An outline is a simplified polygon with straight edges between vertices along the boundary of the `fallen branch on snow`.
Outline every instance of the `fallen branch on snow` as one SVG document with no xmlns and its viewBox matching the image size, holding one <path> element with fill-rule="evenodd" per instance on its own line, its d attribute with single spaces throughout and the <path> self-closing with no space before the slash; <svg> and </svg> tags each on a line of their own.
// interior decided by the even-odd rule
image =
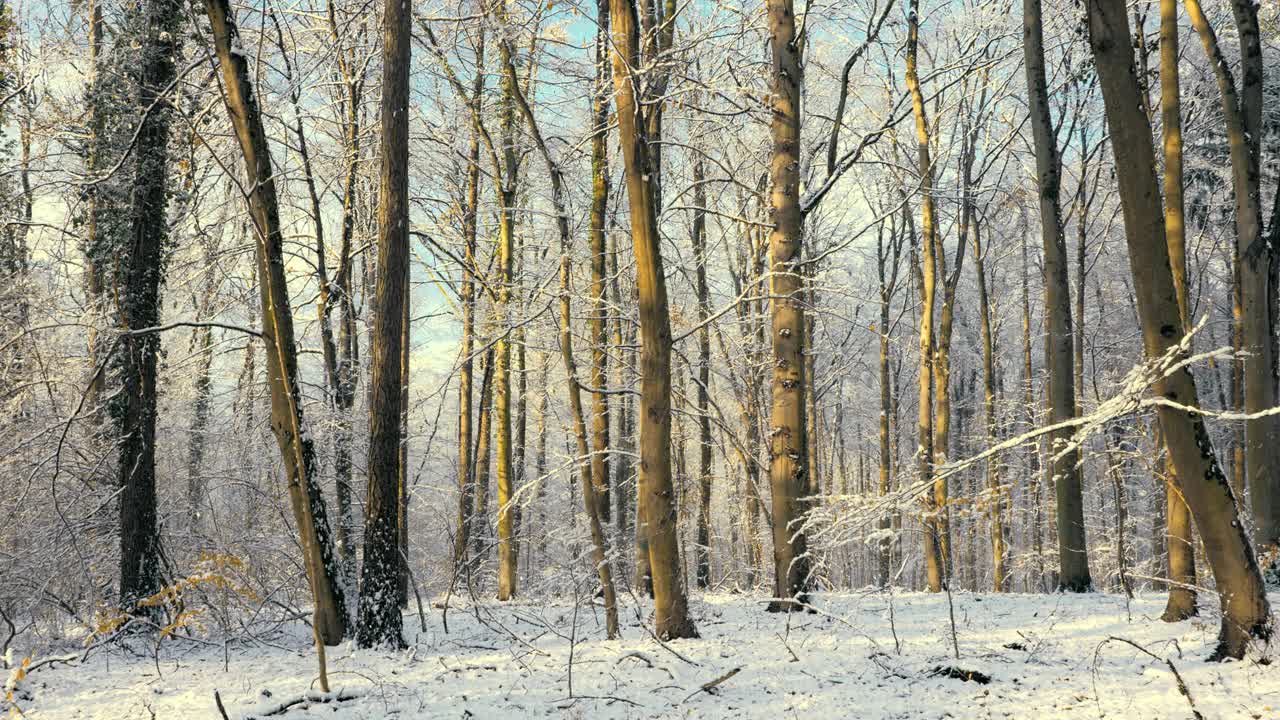
<svg viewBox="0 0 1280 720">
<path fill-rule="evenodd" d="M 1113 641 L 1127 644 L 1157 661 L 1165 664 L 1174 676 L 1178 692 L 1187 700 L 1193 716 L 1197 720 L 1204 720 L 1204 716 L 1198 710 L 1186 682 L 1170 659 L 1158 656 L 1132 640 L 1116 636 L 1110 636 L 1099 644 L 1095 652 L 1095 658 L 1093 674 L 1095 701 L 1101 706 L 1096 687 L 1098 658 L 1104 646 Z"/>
<path fill-rule="evenodd" d="M 325 705 L 350 701 L 362 696 L 358 693 L 338 691 L 334 693 L 322 693 L 308 692 L 299 697 L 285 701 L 261 711 L 249 713 L 244 716 L 246 720 L 283 715 L 295 706 L 300 706 L 304 709 L 317 705 Z"/>
<path fill-rule="evenodd" d="M 690 699 L 703 692 L 715 695 L 714 689 L 733 677 L 741 671 L 741 667 L 736 667 L 719 677 L 709 682 L 702 685 L 696 690 L 682 700 L 680 704 L 682 704 Z"/>
</svg>

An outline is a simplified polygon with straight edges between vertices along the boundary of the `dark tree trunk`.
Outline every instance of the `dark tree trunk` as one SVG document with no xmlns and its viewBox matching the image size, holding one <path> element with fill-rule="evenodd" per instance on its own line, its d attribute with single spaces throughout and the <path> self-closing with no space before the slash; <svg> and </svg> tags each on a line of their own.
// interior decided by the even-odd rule
<svg viewBox="0 0 1280 720">
<path fill-rule="evenodd" d="M 155 332 L 136 333 L 159 324 L 165 248 L 168 234 L 167 197 L 169 170 L 168 146 L 171 111 L 169 101 L 163 98 L 174 78 L 179 5 L 172 0 L 148 0 L 144 3 L 145 27 L 138 70 L 138 109 L 142 118 L 135 150 L 135 175 L 130 214 L 130 233 L 118 259 L 121 268 L 119 310 L 122 325 L 130 334 L 122 342 L 119 371 L 122 387 L 116 411 L 119 433 L 120 531 L 120 605 L 127 609 L 161 589 L 160 542 L 157 525 L 155 461 L 156 445 L 157 365 L 161 337 Z"/>
<path fill-rule="evenodd" d="M 402 423 L 404 313 L 408 298 L 409 263 L 408 140 L 410 33 L 410 7 L 400 0 L 387 0 L 383 22 L 383 70 L 381 116 L 381 158 L 378 224 L 378 268 L 373 309 L 373 328 L 370 346 L 371 374 L 369 467 L 365 515 L 365 534 L 356 641 L 361 647 L 402 646 L 402 618 L 398 601 L 399 572 L 402 565 L 399 533 L 400 451 L 403 440 Z"/>
<path fill-rule="evenodd" d="M 1025 65 L 1036 159 L 1043 247 L 1046 320 L 1046 356 L 1049 362 L 1048 421 L 1054 425 L 1076 417 L 1074 379 L 1074 355 L 1068 265 L 1060 202 L 1060 162 L 1050 114 L 1044 64 L 1043 26 L 1040 0 L 1024 0 L 1024 37 Z M 1083 513 L 1082 481 L 1078 451 L 1072 451 L 1055 460 L 1059 444 L 1069 442 L 1070 430 L 1055 432 L 1051 437 L 1050 466 L 1056 489 L 1059 562 L 1059 587 L 1066 591 L 1083 592 L 1092 589 L 1088 560 Z"/>
</svg>

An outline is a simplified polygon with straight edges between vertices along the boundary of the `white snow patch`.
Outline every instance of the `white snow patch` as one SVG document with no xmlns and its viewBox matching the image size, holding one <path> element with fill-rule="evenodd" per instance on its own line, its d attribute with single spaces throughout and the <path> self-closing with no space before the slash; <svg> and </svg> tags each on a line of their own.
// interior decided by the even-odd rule
<svg viewBox="0 0 1280 720">
<path fill-rule="evenodd" d="M 945 595 L 869 592 L 816 595 L 817 614 L 767 615 L 762 596 L 712 595 L 693 599 L 692 610 L 703 638 L 658 645 L 637 623 L 633 607 L 623 606 L 623 641 L 603 640 L 603 609 L 560 600 L 457 606 L 448 612 L 449 633 L 444 632 L 439 609 L 431 611 L 425 633 L 416 614 L 405 614 L 406 651 L 357 651 L 348 644 L 328 650 L 331 694 L 294 707 L 280 717 L 343 720 L 386 718 L 793 718 L 1113 718 L 1165 720 L 1192 716 L 1167 666 L 1108 636 L 1124 637 L 1173 662 L 1205 718 L 1280 718 L 1280 671 L 1257 663 L 1265 649 L 1238 663 L 1207 663 L 1219 624 L 1212 607 L 1203 607 L 1202 618 L 1176 624 L 1162 623 L 1163 595 L 1143 595 L 1128 605 L 1117 595 L 986 595 L 956 593 L 954 603 L 961 659 L 953 657 Z M 213 691 L 218 689 L 232 719 L 250 716 L 315 691 L 316 664 L 308 629 L 299 625 L 272 637 L 232 644 L 228 669 L 224 670 L 222 648 L 178 639 L 166 641 L 156 663 L 147 649 L 135 654 L 118 648 L 93 655 L 84 666 L 42 670 L 30 679 L 34 697 L 22 707 L 30 719 L 218 718 Z M 928 675 L 938 665 L 989 674 L 987 685 Z M 742 669 L 709 693 L 698 689 L 737 668 Z M 345 695 L 355 696 L 337 703 L 317 701 Z"/>
</svg>

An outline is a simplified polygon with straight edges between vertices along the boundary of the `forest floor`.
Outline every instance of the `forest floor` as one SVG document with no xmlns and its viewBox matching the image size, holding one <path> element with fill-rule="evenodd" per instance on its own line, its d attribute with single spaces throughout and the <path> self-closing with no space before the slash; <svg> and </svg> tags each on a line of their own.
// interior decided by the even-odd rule
<svg viewBox="0 0 1280 720">
<path fill-rule="evenodd" d="M 1207 663 L 1219 624 L 1208 607 L 1201 618 L 1170 625 L 1159 621 L 1164 596 L 1143 594 L 1130 603 L 1117 595 L 996 595 L 957 593 L 953 599 L 957 661 L 946 595 L 824 592 L 813 599 L 819 613 L 767 615 L 762 598 L 727 594 L 695 597 L 691 607 L 703 638 L 659 644 L 640 624 L 630 597 L 622 609 L 623 640 L 605 641 L 602 609 L 565 600 L 455 605 L 447 614 L 447 632 L 439 608 L 428 609 L 425 632 L 417 613 L 405 613 L 406 651 L 357 651 L 348 643 L 328 651 L 330 695 L 311 694 L 317 667 L 308 629 L 300 624 L 271 637 L 224 647 L 181 639 L 167 640 L 158 653 L 114 647 L 92 653 L 84 663 L 41 668 L 29 677 L 23 718 L 42 719 L 178 720 L 220 718 L 213 693 L 218 690 L 229 718 L 276 717 L 345 720 L 385 718 L 805 718 L 1113 718 L 1166 720 L 1193 717 L 1192 706 L 1205 718 L 1280 718 L 1280 668 L 1263 664 L 1276 651 L 1258 648 L 1243 662 Z M 946 676 L 948 667 L 989 676 L 989 683 Z M 1186 684 L 1187 699 L 1171 666 Z"/>
</svg>

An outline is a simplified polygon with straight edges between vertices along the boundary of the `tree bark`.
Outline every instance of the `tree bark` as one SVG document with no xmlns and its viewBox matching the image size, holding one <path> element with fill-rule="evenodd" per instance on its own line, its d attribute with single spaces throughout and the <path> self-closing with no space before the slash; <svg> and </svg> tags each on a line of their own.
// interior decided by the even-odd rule
<svg viewBox="0 0 1280 720">
<path fill-rule="evenodd" d="M 410 8 L 398 0 L 387 0 L 384 8 L 381 119 L 381 159 L 379 177 L 377 268 L 370 347 L 371 364 L 368 478 L 365 517 L 364 558 L 361 573 L 356 641 L 360 647 L 404 646 L 398 588 L 403 556 L 400 545 L 401 446 L 404 441 L 402 422 L 404 387 L 402 381 L 405 306 L 409 301 L 409 203 L 408 199 Z"/>
<path fill-rule="evenodd" d="M 470 553 L 468 572 L 473 575 L 477 572 L 491 547 L 488 520 L 488 499 L 490 492 L 490 477 L 492 446 L 491 442 L 492 434 L 493 380 L 495 360 L 495 351 L 490 347 L 483 357 L 482 385 L 480 390 L 476 445 L 473 458 L 474 476 L 474 505 L 470 520 Z"/>
<path fill-rule="evenodd" d="M 711 583 L 711 506 L 713 475 L 710 394 L 710 294 L 707 278 L 706 211 L 705 172 L 703 158 L 696 148 L 693 159 L 693 195 L 695 208 L 692 226 L 692 239 L 695 264 L 695 283 L 698 302 L 698 354 L 696 403 L 699 431 L 699 460 L 698 483 L 699 495 L 697 525 L 697 584 L 700 589 L 707 589 Z"/>
<path fill-rule="evenodd" d="M 808 491 L 808 445 L 805 394 L 805 302 L 802 266 L 803 248 L 803 217 L 800 207 L 800 87 L 803 82 L 803 64 L 797 42 L 793 0 L 766 0 L 772 59 L 771 84 L 772 125 L 769 208 L 773 224 L 769 238 L 771 339 L 773 364 L 772 395 L 769 447 L 776 591 L 768 609 L 772 612 L 798 610 L 806 603 L 812 573 L 804 527 L 803 497 Z"/>
<path fill-rule="evenodd" d="M 135 153 L 135 173 L 126 244 L 115 261 L 121 269 L 118 309 L 122 327 L 129 332 L 159 325 L 165 247 L 168 233 L 167 203 L 168 149 L 171 108 L 164 96 L 175 76 L 178 4 L 170 0 L 149 0 L 143 4 L 145 28 L 138 71 L 138 107 L 142 118 Z M 160 334 L 153 332 L 127 335 L 123 341 L 118 370 L 122 386 L 114 412 L 119 430 L 120 606 L 132 610 L 138 602 L 161 589 L 161 551 L 156 508 L 156 470 L 157 361 L 160 348 Z"/>
<path fill-rule="evenodd" d="M 1260 188 L 1261 94 L 1262 73 L 1256 12 L 1250 3 L 1232 2 L 1242 46 L 1243 81 L 1238 89 L 1229 65 L 1220 48 L 1216 35 L 1196 0 L 1187 0 L 1186 5 L 1192 24 L 1200 38 L 1218 84 L 1230 156 L 1235 205 L 1241 320 L 1241 349 L 1247 353 L 1243 363 L 1244 412 L 1253 414 L 1269 409 L 1275 402 L 1276 380 L 1272 373 L 1272 335 L 1269 285 L 1271 254 L 1262 231 Z M 1255 540 L 1260 546 L 1269 547 L 1280 544 L 1280 443 L 1274 442 L 1277 421 L 1270 415 L 1245 421 L 1244 469 L 1253 511 Z"/>
<path fill-rule="evenodd" d="M 104 210 L 97 185 L 87 187 L 87 218 L 84 243 L 85 262 L 86 298 L 94 327 L 89 328 L 87 335 L 88 369 L 91 376 L 85 392 L 85 407 L 89 408 L 96 433 L 101 433 L 106 429 L 103 397 L 107 373 L 98 371 L 102 346 L 100 331 L 105 324 L 107 271 L 107 252 L 99 224 L 100 217 Z M 86 10 L 89 25 L 88 44 L 90 74 L 86 100 L 88 138 L 86 144 L 85 170 L 87 176 L 94 177 L 101 166 L 106 119 L 105 93 L 101 88 L 102 58 L 104 23 L 101 0 L 89 0 Z"/>
<path fill-rule="evenodd" d="M 1040 0 L 1024 0 L 1024 56 L 1036 161 L 1044 258 L 1047 358 L 1049 362 L 1048 421 L 1053 425 L 1076 417 L 1073 361 L 1073 340 L 1067 260 L 1060 204 L 1060 163 L 1049 110 L 1044 63 L 1043 27 Z M 1069 442 L 1070 430 L 1051 434 L 1050 464 L 1056 490 L 1060 589 L 1073 592 L 1083 592 L 1091 589 L 1083 513 L 1082 483 L 1078 451 L 1073 450 L 1058 457 L 1060 444 Z"/>
<path fill-rule="evenodd" d="M 1111 137 L 1136 295 L 1147 357 L 1159 358 L 1182 340 L 1181 322 L 1168 251 L 1149 124 L 1139 105 L 1124 0 L 1087 0 L 1090 42 L 1100 79 Z M 1269 608 L 1261 575 L 1248 535 L 1240 522 L 1233 490 L 1219 467 L 1201 416 L 1163 405 L 1158 407 L 1158 415 L 1183 493 L 1205 541 L 1204 546 L 1217 586 L 1224 614 L 1214 658 L 1241 658 L 1251 637 L 1269 634 Z M 1195 382 L 1185 367 L 1154 383 L 1156 395 L 1192 408 L 1197 406 Z"/>
<path fill-rule="evenodd" d="M 1163 140 L 1166 241 L 1181 326 L 1184 333 L 1190 332 L 1184 214 L 1183 147 L 1181 133 L 1181 114 L 1179 78 L 1179 31 L 1177 13 L 1177 0 L 1160 0 L 1160 79 Z M 1169 461 L 1166 475 L 1169 595 L 1162 619 L 1167 622 L 1177 622 L 1197 614 L 1196 575 L 1191 515 L 1177 483 L 1175 466 Z"/>
<path fill-rule="evenodd" d="M 608 331 L 609 321 L 607 277 L 608 252 L 606 231 L 609 185 L 608 146 L 609 102 L 608 28 L 609 24 L 609 0 L 597 0 L 597 33 L 595 47 L 595 75 L 592 99 L 592 140 L 591 149 L 592 191 L 590 211 L 590 287 L 591 313 L 589 317 L 589 332 L 591 340 L 591 364 L 590 381 L 592 388 L 591 436 L 592 440 L 591 469 L 593 487 L 602 488 L 600 512 L 602 522 L 608 523 L 611 518 L 610 485 L 610 431 L 611 417 L 608 392 Z"/>
<path fill-rule="evenodd" d="M 480 128 L 477 120 L 473 117 L 468 155 L 467 177 L 462 218 L 462 226 L 465 251 L 460 292 L 460 304 L 462 312 L 461 361 L 459 371 L 458 481 L 459 485 L 458 529 L 454 545 L 455 573 L 462 573 L 470 540 L 475 498 L 475 459 L 472 453 L 473 435 L 473 407 L 476 298 L 478 197 L 480 178 Z M 478 106 L 485 85 L 484 61 L 485 39 L 483 28 L 477 41 L 476 56 L 476 70 L 472 93 L 472 107 Z"/>
<path fill-rule="evenodd" d="M 878 425 L 879 455 L 879 477 L 878 490 L 881 497 L 886 499 L 890 492 L 894 467 L 891 451 L 891 434 L 892 395 L 890 367 L 891 340 L 890 333 L 890 308 L 897 286 L 902 240 L 895 225 L 890 232 L 890 249 L 883 246 L 883 229 L 877 233 L 877 268 L 879 283 L 879 323 L 877 329 L 879 337 L 879 355 L 880 415 Z M 887 587 L 891 581 L 891 554 L 893 544 L 889 537 L 883 537 L 878 544 L 878 571 L 877 582 L 880 587 Z M 891 531 L 891 514 L 885 513 L 877 525 L 883 534 Z"/>
<path fill-rule="evenodd" d="M 511 399 L 511 352 L 512 316 L 511 305 L 513 278 L 515 205 L 518 164 L 516 148 L 514 93 L 518 90 L 518 80 L 511 74 L 503 72 L 502 81 L 502 98 L 499 114 L 501 141 L 501 167 L 496 168 L 499 230 L 498 235 L 498 285 L 497 314 L 499 321 L 494 382 L 494 438 L 497 488 L 498 580 L 497 598 L 504 601 L 514 598 L 517 592 L 518 567 L 514 533 L 514 494 L 512 448 Z M 512 63 L 510 43 L 502 42 L 499 46 L 499 54 L 504 67 Z M 506 0 L 501 1 L 498 10 L 498 21 L 506 21 Z"/>
<path fill-rule="evenodd" d="M 256 97 L 253 93 L 247 57 L 237 51 L 241 40 L 227 0 L 205 0 L 205 7 L 213 29 L 214 43 L 225 86 L 225 100 L 251 181 L 250 209 L 257 236 L 256 255 L 267 362 L 267 375 L 271 390 L 271 423 L 283 460 L 294 517 L 301 536 L 305 564 L 314 602 L 313 626 L 318 641 L 331 646 L 341 641 L 345 631 L 345 602 L 324 503 L 315 476 L 314 448 L 303 417 L 292 317 L 283 258 L 283 244 L 274 179 L 274 169 Z"/>
<path fill-rule="evenodd" d="M 606 609 L 607 637 L 612 640 L 618 636 L 618 624 L 616 596 L 608 554 L 607 539 L 604 532 L 603 508 L 608 506 L 606 493 L 607 480 L 604 474 L 595 475 L 587 440 L 587 428 L 572 343 L 572 243 L 564 191 L 562 170 L 551 154 L 531 108 L 515 80 L 515 70 L 509 55 L 504 55 L 504 75 L 514 89 L 513 98 L 525 120 L 535 145 L 546 163 L 552 189 L 552 200 L 561 249 L 560 278 L 560 331 L 559 340 L 569 388 L 569 396 L 579 457 L 578 463 L 585 507 L 592 536 L 594 558 Z"/>
<path fill-rule="evenodd" d="M 977 288 L 983 368 L 983 408 L 985 423 L 986 442 L 993 445 L 997 439 L 995 355 L 991 304 L 988 292 L 986 272 L 986 252 L 983 247 L 979 223 L 975 218 L 973 226 L 973 241 L 972 248 Z M 986 481 L 989 494 L 988 505 L 992 548 L 993 592 L 1006 592 L 1009 588 L 1008 570 L 1009 548 L 1005 519 L 1008 513 L 1008 495 L 1000 477 L 1000 461 L 996 458 L 989 458 L 986 463 Z"/>
<path fill-rule="evenodd" d="M 933 471 L 934 341 L 934 310 L 936 286 L 936 263 L 935 254 L 937 247 L 933 185 L 934 171 L 930 153 L 929 127 L 918 75 L 919 31 L 918 0 L 909 2 L 906 83 L 911 94 L 917 141 L 917 167 L 920 177 L 922 233 L 919 276 L 922 304 L 919 325 L 919 390 L 917 436 L 917 462 L 921 486 L 932 485 L 924 497 L 923 535 L 927 583 L 930 592 L 939 592 L 947 581 L 943 550 L 941 515 L 945 498 L 945 479 L 934 480 Z"/>
<path fill-rule="evenodd" d="M 688 613 L 685 593 L 681 583 L 671 473 L 671 335 L 669 310 L 650 172 L 656 171 L 650 160 L 644 112 L 636 96 L 633 68 L 641 68 L 635 0 L 611 0 L 612 59 L 620 142 L 623 152 L 635 258 L 641 341 L 640 454 L 639 485 L 654 588 L 656 635 L 663 639 L 696 637 L 698 633 Z"/>
</svg>

